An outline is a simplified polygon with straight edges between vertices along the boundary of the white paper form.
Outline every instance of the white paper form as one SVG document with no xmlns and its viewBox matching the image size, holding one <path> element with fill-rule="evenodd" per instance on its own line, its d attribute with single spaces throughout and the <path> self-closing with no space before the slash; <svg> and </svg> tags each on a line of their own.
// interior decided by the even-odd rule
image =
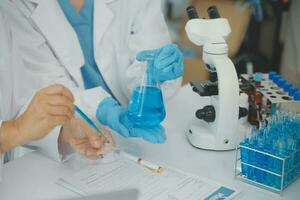
<svg viewBox="0 0 300 200">
<path fill-rule="evenodd" d="M 89 195 L 97 193 L 103 193 L 118 190 L 122 190 L 130 188 L 137 188 L 140 192 L 139 200 L 194 200 L 205 199 L 216 191 L 223 187 L 208 180 L 198 178 L 174 169 L 166 169 L 160 174 L 155 173 L 132 162 L 120 157 L 121 158 L 111 163 L 110 163 L 87 167 L 79 171 L 75 174 L 71 176 L 62 178 L 60 181 L 60 186 L 63 182 L 69 186 L 76 188 L 76 193 L 79 193 L 83 195 Z M 227 195 L 222 197 L 228 197 L 227 200 L 236 195 L 236 191 L 228 188 Z M 216 195 L 206 199 L 226 199 L 224 198 L 214 198 L 218 193 Z M 228 190 L 232 192 L 229 195 Z"/>
</svg>

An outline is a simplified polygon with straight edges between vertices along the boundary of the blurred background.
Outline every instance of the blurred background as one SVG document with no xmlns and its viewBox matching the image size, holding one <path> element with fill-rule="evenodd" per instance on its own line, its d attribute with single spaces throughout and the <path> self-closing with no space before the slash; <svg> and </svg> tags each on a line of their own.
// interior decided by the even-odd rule
<svg viewBox="0 0 300 200">
<path fill-rule="evenodd" d="M 185 57 L 185 67 L 184 84 L 194 80 L 202 80 L 209 79 L 201 58 L 202 56 L 202 48 L 194 45 L 189 41 L 185 32 L 184 27 L 187 21 L 187 18 L 185 10 L 187 6 L 194 5 L 197 9 L 200 17 L 208 18 L 206 10 L 210 5 L 216 5 L 222 17 L 227 18 L 231 26 L 232 32 L 227 41 L 229 46 L 229 54 L 235 65 L 238 73 L 247 73 L 251 68 L 255 72 L 268 72 L 273 71 L 281 73 L 283 77 L 300 89 L 300 54 L 299 50 L 300 46 L 300 0 L 163 0 L 163 8 L 172 40 L 179 45 L 183 52 Z"/>
</svg>

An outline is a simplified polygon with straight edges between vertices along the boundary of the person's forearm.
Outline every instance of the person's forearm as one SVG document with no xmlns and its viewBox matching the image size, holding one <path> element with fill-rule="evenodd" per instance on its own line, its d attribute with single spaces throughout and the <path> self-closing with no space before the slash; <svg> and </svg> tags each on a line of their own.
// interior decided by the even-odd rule
<svg viewBox="0 0 300 200">
<path fill-rule="evenodd" d="M 11 121 L 5 121 L 3 122 L 1 127 L 0 128 L 0 152 L 5 152 L 19 145 L 21 145 L 25 142 L 22 142 L 23 138 L 20 134 L 14 120 L 9 120 Z"/>
</svg>

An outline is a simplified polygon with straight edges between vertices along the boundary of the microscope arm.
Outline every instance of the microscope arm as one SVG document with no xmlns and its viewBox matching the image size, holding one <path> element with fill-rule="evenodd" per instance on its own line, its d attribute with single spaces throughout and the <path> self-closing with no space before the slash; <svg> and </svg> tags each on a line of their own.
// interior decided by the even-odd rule
<svg viewBox="0 0 300 200">
<path fill-rule="evenodd" d="M 214 97 L 212 100 L 212 105 L 215 106 L 216 114 L 216 122 L 213 124 L 215 132 L 216 141 L 216 145 L 222 147 L 234 147 L 236 142 L 237 134 L 237 129 L 239 117 L 239 87 L 237 74 L 234 66 L 231 60 L 225 55 L 215 55 L 211 57 L 212 65 L 215 66 L 218 76 L 218 81 L 219 95 Z"/>
</svg>

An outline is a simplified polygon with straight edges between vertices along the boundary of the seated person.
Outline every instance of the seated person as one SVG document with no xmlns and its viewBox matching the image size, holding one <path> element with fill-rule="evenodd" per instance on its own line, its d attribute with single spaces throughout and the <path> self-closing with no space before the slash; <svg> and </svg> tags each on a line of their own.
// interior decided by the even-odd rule
<svg viewBox="0 0 300 200">
<path fill-rule="evenodd" d="M 85 122 L 74 117 L 74 98 L 71 92 L 62 85 L 56 84 L 41 89 L 34 94 L 27 107 L 20 102 L 26 102 L 26 98 L 21 98 L 19 91 L 22 89 L 28 89 L 32 86 L 27 82 L 19 81 L 15 81 L 19 77 L 24 75 L 23 64 L 15 46 L 5 19 L 0 12 L 0 103 L 0 150 L 1 156 L 5 152 L 17 146 L 40 140 L 48 136 L 51 131 L 57 127 L 59 128 L 58 146 L 56 148 L 60 155 L 66 155 L 65 149 L 69 149 L 63 147 L 72 147 L 79 152 L 89 158 L 97 158 L 102 152 L 105 142 L 104 138 L 99 135 L 96 131 Z M 17 117 L 22 107 L 26 107 L 25 111 Z M 103 130 L 106 135 L 113 141 L 110 135 L 107 131 Z"/>
<path fill-rule="evenodd" d="M 125 137 L 139 137 L 151 143 L 165 143 L 166 137 L 163 131 L 155 131 L 151 134 L 147 131 L 130 129 L 120 122 L 120 118 L 125 111 L 135 85 L 140 82 L 146 70 L 144 63 L 140 62 L 146 59 L 148 54 L 155 54 L 154 67 L 161 85 L 165 99 L 172 97 L 177 92 L 181 85 L 181 77 L 183 73 L 183 56 L 176 45 L 170 43 L 170 38 L 161 8 L 161 2 L 150 0 L 115 1 L 93 0 L 40 0 L 34 2 L 30 0 L 15 1 L 3 0 L 0 8 L 11 25 L 12 33 L 15 37 L 27 73 L 34 77 L 43 80 L 38 84 L 34 84 L 35 90 L 50 83 L 60 83 L 71 90 L 78 106 L 91 117 Z M 35 144 L 45 149 L 47 144 L 53 149 L 47 148 L 48 154 L 53 157 L 57 157 L 57 152 L 53 146 L 57 145 L 56 138 L 61 130 L 54 128 L 51 135 Z M 28 95 L 27 89 L 24 94 Z"/>
</svg>

